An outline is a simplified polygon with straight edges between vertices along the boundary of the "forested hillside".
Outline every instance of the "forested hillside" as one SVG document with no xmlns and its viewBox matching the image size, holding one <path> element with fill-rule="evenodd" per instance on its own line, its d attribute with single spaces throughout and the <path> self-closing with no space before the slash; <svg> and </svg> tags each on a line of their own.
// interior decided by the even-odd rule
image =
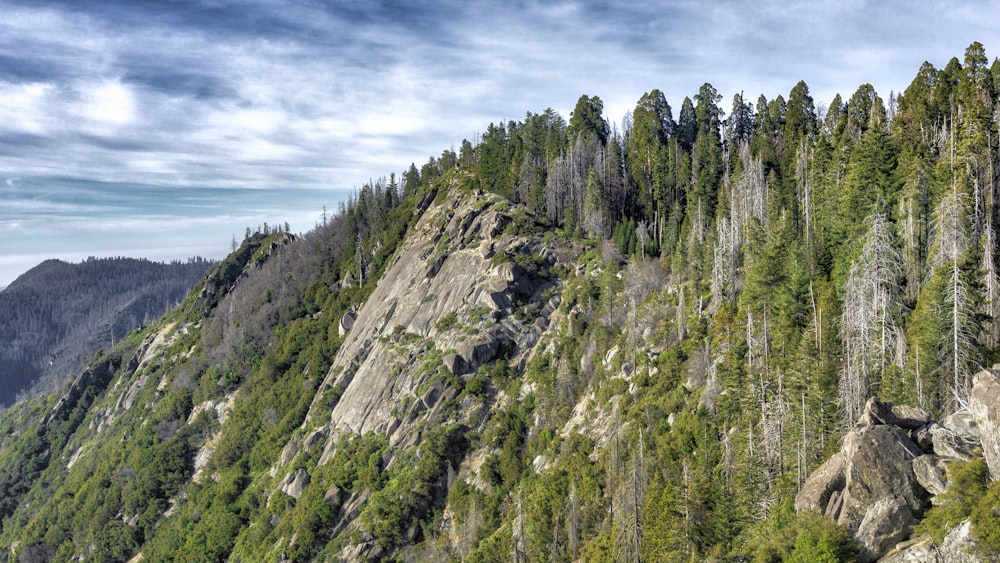
<svg viewBox="0 0 1000 563">
<path fill-rule="evenodd" d="M 940 69 L 926 62 L 906 90 L 882 98 L 868 83 L 825 104 L 814 101 L 805 82 L 772 99 L 735 96 L 729 108 L 709 83 L 674 109 L 658 89 L 642 95 L 620 128 L 606 121 L 600 97 L 582 95 L 568 121 L 552 110 L 489 126 L 482 137 L 362 188 L 313 231 L 297 238 L 279 230 L 252 233 L 170 313 L 114 345 L 62 392 L 20 403 L 0 419 L 0 544 L 18 560 L 147 560 L 318 561 L 322 560 L 473 561 L 731 561 L 948 560 L 951 553 L 987 561 L 999 554 L 1000 415 L 989 397 L 1000 343 L 1000 283 L 996 242 L 1000 133 L 1000 64 L 975 43 Z"/>
<path fill-rule="evenodd" d="M 50 391 L 63 385 L 90 361 L 97 350 L 110 347 L 127 333 L 156 319 L 180 302 L 212 263 L 196 257 L 185 263 L 162 264 L 141 259 L 119 258 L 100 259 L 92 258 L 77 265 L 50 259 L 26 272 L 0 293 L 0 406 L 10 405 L 19 393 L 26 392 L 36 385 Z"/>
</svg>

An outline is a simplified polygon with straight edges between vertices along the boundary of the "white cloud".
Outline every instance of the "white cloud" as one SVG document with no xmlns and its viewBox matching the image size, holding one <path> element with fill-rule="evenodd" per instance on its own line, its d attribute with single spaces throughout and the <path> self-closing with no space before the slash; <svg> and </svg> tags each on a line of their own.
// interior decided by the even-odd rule
<svg viewBox="0 0 1000 563">
<path fill-rule="evenodd" d="M 52 84 L 42 83 L 30 83 L 22 84 L 0 83 L 0 127 L 14 131 L 32 134 L 44 134 L 48 128 L 48 118 L 47 114 L 50 95 L 53 89 Z"/>
<path fill-rule="evenodd" d="M 85 86 L 82 90 L 82 102 L 79 108 L 80 115 L 100 125 L 125 126 L 134 122 L 136 117 L 136 103 L 134 95 L 130 89 L 117 81 L 104 81 L 99 83 Z"/>
</svg>

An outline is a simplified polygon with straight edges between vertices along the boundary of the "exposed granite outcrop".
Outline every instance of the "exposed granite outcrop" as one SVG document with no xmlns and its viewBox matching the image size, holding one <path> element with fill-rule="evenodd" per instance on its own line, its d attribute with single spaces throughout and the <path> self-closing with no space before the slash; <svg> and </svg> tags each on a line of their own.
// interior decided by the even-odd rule
<svg viewBox="0 0 1000 563">
<path fill-rule="evenodd" d="M 921 484 L 913 468 L 914 461 L 926 454 L 911 437 L 912 433 L 930 422 L 930 417 L 919 409 L 898 406 L 871 398 L 857 424 L 846 435 L 842 449 L 812 473 L 796 497 L 795 506 L 797 510 L 813 510 L 829 516 L 850 530 L 861 546 L 860 561 L 875 561 L 911 534 L 912 528 L 929 504 L 929 493 Z"/>
<path fill-rule="evenodd" d="M 843 447 L 810 475 L 795 499 L 796 511 L 812 510 L 831 517 L 850 530 L 861 547 L 859 561 L 916 562 L 980 562 L 968 520 L 951 529 L 941 544 L 937 545 L 926 536 L 909 537 L 926 510 L 948 487 L 947 462 L 966 461 L 976 456 L 984 456 L 994 481 L 1000 474 L 1000 380 L 997 367 L 976 374 L 968 410 L 961 410 L 935 423 L 920 409 L 881 402 L 876 398 L 870 399 L 856 425 L 845 436 Z"/>
<path fill-rule="evenodd" d="M 996 376 L 1000 368 L 999 364 L 991 370 L 984 370 L 974 376 L 974 380 L 969 407 L 976 424 L 982 447 L 983 456 L 989 468 L 991 479 L 995 481 L 1000 480 L 1000 379 Z"/>
<path fill-rule="evenodd" d="M 427 417 L 439 403 L 455 394 L 443 389 L 430 402 L 417 390 L 434 378 L 438 368 L 425 362 L 439 354 L 441 370 L 465 377 L 500 356 L 513 357 L 537 339 L 539 328 L 530 321 L 555 309 L 543 299 L 543 290 L 553 284 L 542 272 L 555 261 L 538 241 L 502 233 L 510 220 L 502 211 L 507 201 L 492 194 L 459 193 L 451 191 L 452 199 L 430 205 L 395 255 L 393 261 L 356 317 L 320 391 L 340 385 L 344 393 L 330 414 L 329 426 L 333 431 L 327 446 L 332 447 L 339 432 L 346 430 L 360 434 L 372 431 L 388 433 L 393 443 L 405 442 L 406 424 L 414 409 L 400 409 L 401 404 L 414 405 Z M 481 252 L 486 246 L 497 250 L 492 253 Z M 415 268 L 414 264 L 427 264 L 427 268 Z M 316 404 L 308 416 L 315 416 Z"/>
</svg>

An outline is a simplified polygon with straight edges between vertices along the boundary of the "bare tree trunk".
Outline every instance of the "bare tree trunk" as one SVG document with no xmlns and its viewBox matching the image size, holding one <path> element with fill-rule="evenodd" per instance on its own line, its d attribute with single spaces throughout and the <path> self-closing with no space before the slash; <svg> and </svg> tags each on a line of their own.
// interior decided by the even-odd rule
<svg viewBox="0 0 1000 563">
<path fill-rule="evenodd" d="M 575 480 L 570 480 L 570 494 L 567 502 L 568 522 L 567 520 L 569 546 L 572 560 L 576 560 L 578 556 L 579 544 L 580 524 L 578 500 L 575 485 Z"/>
<path fill-rule="evenodd" d="M 516 509 L 517 513 L 515 518 L 513 534 L 514 534 L 514 549 L 513 558 L 515 563 L 520 563 L 526 560 L 526 549 L 524 533 L 523 493 L 523 485 L 519 485 L 518 490 Z"/>
<path fill-rule="evenodd" d="M 844 348 L 844 365 L 840 385 L 841 400 L 845 410 L 848 426 L 856 421 L 868 396 L 870 387 L 877 383 L 895 352 L 899 330 L 897 320 L 901 306 L 897 282 L 902 274 L 901 258 L 893 248 L 884 215 L 878 214 L 869 217 L 870 224 L 861 254 L 851 267 L 845 291 L 841 321 L 841 336 Z"/>
</svg>

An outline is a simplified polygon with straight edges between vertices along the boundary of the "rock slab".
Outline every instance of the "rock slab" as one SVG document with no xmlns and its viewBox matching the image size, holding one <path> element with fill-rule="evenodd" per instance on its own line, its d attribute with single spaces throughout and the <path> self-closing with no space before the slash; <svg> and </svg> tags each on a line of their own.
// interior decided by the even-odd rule
<svg viewBox="0 0 1000 563">
<path fill-rule="evenodd" d="M 994 366 L 994 370 L 985 370 L 975 375 L 969 406 L 979 432 L 984 458 L 989 468 L 991 479 L 995 481 L 1000 480 L 1000 380 L 995 373 L 999 366 Z"/>
</svg>

